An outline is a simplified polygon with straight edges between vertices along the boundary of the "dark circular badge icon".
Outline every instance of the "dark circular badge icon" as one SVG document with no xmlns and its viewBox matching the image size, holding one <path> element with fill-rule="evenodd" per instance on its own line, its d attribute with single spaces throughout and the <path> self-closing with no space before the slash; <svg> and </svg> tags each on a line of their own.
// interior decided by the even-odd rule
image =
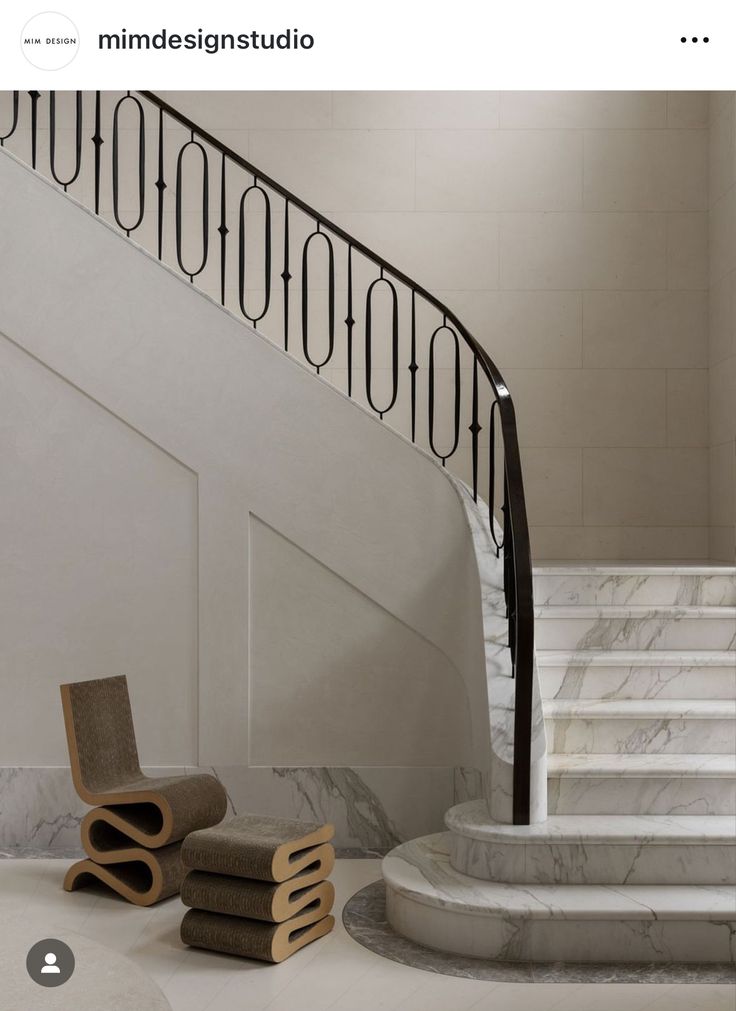
<svg viewBox="0 0 736 1011">
<path fill-rule="evenodd" d="M 75 959 L 72 951 L 67 944 L 57 939 L 47 938 L 34 944 L 29 951 L 26 960 L 26 966 L 29 976 L 38 984 L 45 987 L 55 987 L 63 984 L 72 976 L 75 966 Z"/>
</svg>

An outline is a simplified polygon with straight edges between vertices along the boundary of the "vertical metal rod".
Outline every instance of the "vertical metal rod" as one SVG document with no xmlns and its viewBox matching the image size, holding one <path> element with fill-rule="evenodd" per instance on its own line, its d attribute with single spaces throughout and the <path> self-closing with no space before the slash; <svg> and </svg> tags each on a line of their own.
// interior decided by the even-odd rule
<svg viewBox="0 0 736 1011">
<path fill-rule="evenodd" d="M 221 304 L 225 307 L 226 299 L 226 250 L 228 230 L 226 223 L 226 159 L 223 151 L 221 162 L 220 201 L 220 223 L 218 229 L 220 236 L 220 270 Z"/>
<path fill-rule="evenodd" d="M 481 430 L 479 423 L 479 409 L 478 370 L 478 363 L 477 356 L 474 356 L 473 367 L 472 392 L 472 418 L 470 428 L 472 441 L 471 445 L 472 459 L 472 488 L 474 501 L 477 503 L 478 493 L 478 465 L 479 443 L 479 433 Z"/>
<path fill-rule="evenodd" d="M 94 133 L 92 137 L 92 142 L 94 146 L 94 198 L 95 214 L 99 214 L 100 202 L 101 166 L 101 147 L 104 142 L 101 133 L 101 95 L 100 91 L 95 91 L 95 98 Z"/>
<path fill-rule="evenodd" d="M 158 133 L 158 170 L 157 179 L 155 185 L 158 192 L 157 231 L 157 247 L 158 259 L 162 260 L 163 227 L 164 205 L 164 192 L 167 187 L 164 176 L 164 142 L 163 119 L 163 110 L 159 108 Z"/>
<path fill-rule="evenodd" d="M 410 372 L 410 391 L 411 413 L 411 437 L 413 444 L 416 440 L 416 373 L 418 369 L 416 358 L 416 292 L 412 287 L 411 294 L 411 322 L 410 326 L 411 330 L 410 336 L 411 344 L 411 359 L 408 367 Z"/>
<path fill-rule="evenodd" d="M 347 315 L 345 321 L 347 329 L 346 339 L 347 341 L 347 388 L 348 396 L 352 397 L 353 363 L 353 329 L 355 322 L 353 315 L 353 287 L 352 244 L 348 244 Z"/>
<path fill-rule="evenodd" d="M 38 102 L 40 98 L 40 91 L 29 91 L 29 95 L 31 99 L 31 160 L 32 168 L 35 170 L 37 166 L 37 136 L 38 114 Z"/>
<path fill-rule="evenodd" d="M 289 269 L 290 255 L 289 209 L 290 207 L 290 201 L 286 197 L 285 204 L 284 235 L 284 257 L 283 270 L 281 274 L 283 282 L 284 329 L 284 350 L 288 352 L 289 340 L 289 283 L 292 276 Z"/>
</svg>

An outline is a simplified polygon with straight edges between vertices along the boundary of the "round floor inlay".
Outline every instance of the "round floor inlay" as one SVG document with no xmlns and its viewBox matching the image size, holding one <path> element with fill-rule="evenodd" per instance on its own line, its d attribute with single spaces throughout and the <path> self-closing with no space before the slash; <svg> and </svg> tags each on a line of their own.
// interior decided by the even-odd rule
<svg viewBox="0 0 736 1011">
<path fill-rule="evenodd" d="M 736 981 L 736 967 L 732 964 L 696 963 L 689 964 L 629 963 L 596 964 L 592 963 L 531 963 L 497 962 L 449 954 L 424 947 L 395 933 L 386 920 L 384 881 L 377 881 L 363 888 L 350 898 L 343 909 L 343 923 L 349 935 L 357 942 L 373 952 L 396 962 L 438 974 L 499 982 L 578 983 L 728 983 Z"/>
</svg>

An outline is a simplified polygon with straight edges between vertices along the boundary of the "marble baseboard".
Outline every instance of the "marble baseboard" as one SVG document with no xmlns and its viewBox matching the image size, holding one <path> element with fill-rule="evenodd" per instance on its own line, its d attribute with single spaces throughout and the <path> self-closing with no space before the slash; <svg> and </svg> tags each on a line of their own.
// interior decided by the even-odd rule
<svg viewBox="0 0 736 1011">
<path fill-rule="evenodd" d="M 343 922 L 348 933 L 356 942 L 377 954 L 397 963 L 418 968 L 437 974 L 472 979 L 513 983 L 640 983 L 657 984 L 732 983 L 735 977 L 733 964 L 697 963 L 640 963 L 518 962 L 480 959 L 447 953 L 421 945 L 397 933 L 388 922 L 386 910 L 386 888 L 381 880 L 367 886 L 354 895 L 346 904 L 343 911 Z"/>
<path fill-rule="evenodd" d="M 380 856 L 401 842 L 442 828 L 445 811 L 456 802 L 456 785 L 471 780 L 473 773 L 449 768 L 273 768 L 237 766 L 200 769 L 188 767 L 146 769 L 148 773 L 176 775 L 204 771 L 216 774 L 228 794 L 228 816 L 249 811 L 285 817 L 332 822 L 336 827 L 335 846 L 343 855 Z M 80 823 L 88 808 L 76 795 L 68 768 L 58 767 L 0 767 L 0 851 L 7 854 L 75 855 L 79 852 Z"/>
</svg>

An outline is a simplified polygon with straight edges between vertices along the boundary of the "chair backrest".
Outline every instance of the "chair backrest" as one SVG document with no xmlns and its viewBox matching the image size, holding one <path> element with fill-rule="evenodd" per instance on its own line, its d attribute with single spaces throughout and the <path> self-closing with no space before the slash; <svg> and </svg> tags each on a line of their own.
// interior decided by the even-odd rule
<svg viewBox="0 0 736 1011">
<path fill-rule="evenodd" d="M 89 803 L 99 803 L 87 795 L 114 791 L 141 776 L 126 677 L 123 675 L 60 685 L 70 760 L 74 784 L 81 797 Z"/>
</svg>

